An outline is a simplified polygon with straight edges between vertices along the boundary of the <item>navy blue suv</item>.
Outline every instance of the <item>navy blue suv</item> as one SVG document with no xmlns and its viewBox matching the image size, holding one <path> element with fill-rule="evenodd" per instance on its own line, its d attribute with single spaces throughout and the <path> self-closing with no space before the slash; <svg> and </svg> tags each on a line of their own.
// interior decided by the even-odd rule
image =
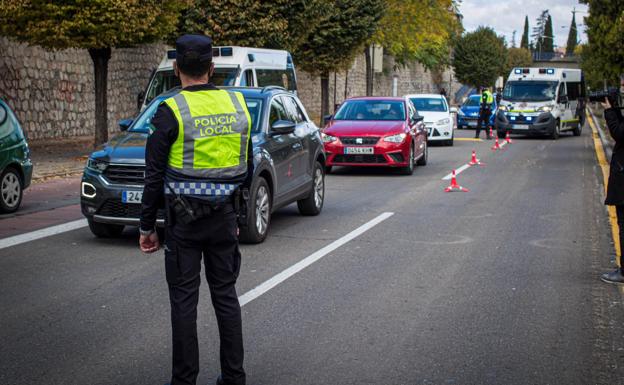
<svg viewBox="0 0 624 385">
<path fill-rule="evenodd" d="M 228 88 L 243 93 L 252 119 L 252 135 L 255 168 L 248 206 L 247 225 L 241 227 L 240 239 L 245 243 L 261 243 L 267 236 L 272 212 L 295 201 L 302 215 L 318 215 L 322 210 L 325 192 L 325 156 L 319 129 L 309 118 L 299 99 L 293 94 L 280 87 L 271 86 L 263 88 Z M 161 101 L 178 91 L 172 90 L 155 98 L 133 122 L 120 121 L 121 133 L 115 136 L 98 151 L 92 153 L 85 168 L 81 185 L 81 208 L 94 235 L 101 237 L 118 236 L 126 225 L 137 226 L 139 221 L 145 165 L 145 146 L 149 131 L 149 123 Z M 160 211 L 157 223 L 161 228 L 164 224 L 164 212 Z"/>
</svg>

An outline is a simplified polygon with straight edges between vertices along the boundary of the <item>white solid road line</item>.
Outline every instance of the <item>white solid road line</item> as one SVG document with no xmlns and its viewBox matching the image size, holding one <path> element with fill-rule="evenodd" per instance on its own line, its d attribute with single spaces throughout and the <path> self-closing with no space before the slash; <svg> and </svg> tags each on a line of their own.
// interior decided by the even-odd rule
<svg viewBox="0 0 624 385">
<path fill-rule="evenodd" d="M 2 249 L 28 242 L 51 236 L 86 227 L 88 224 L 86 219 L 82 219 L 54 226 L 53 226 L 30 232 L 0 239 L 0 249 Z"/>
<path fill-rule="evenodd" d="M 456 175 L 457 175 L 469 168 L 470 168 L 470 165 L 466 163 L 460 167 L 456 169 L 455 168 Z M 452 177 L 452 172 L 442 178 L 442 180 L 450 180 Z"/>
<path fill-rule="evenodd" d="M 274 276 L 253 289 L 239 296 L 240 307 L 248 303 L 261 296 L 273 288 L 338 248 L 352 240 L 395 214 L 391 212 L 385 212 L 370 221 L 312 254 L 295 264 Z"/>
<path fill-rule="evenodd" d="M 462 172 L 471 167 L 468 163 L 466 163 L 460 167 L 456 169 L 455 168 L 456 175 L 460 174 Z M 450 180 L 452 177 L 452 172 L 442 178 L 442 180 Z M 504 139 L 503 141 L 499 142 L 499 147 L 502 149 L 507 143 Z"/>
</svg>

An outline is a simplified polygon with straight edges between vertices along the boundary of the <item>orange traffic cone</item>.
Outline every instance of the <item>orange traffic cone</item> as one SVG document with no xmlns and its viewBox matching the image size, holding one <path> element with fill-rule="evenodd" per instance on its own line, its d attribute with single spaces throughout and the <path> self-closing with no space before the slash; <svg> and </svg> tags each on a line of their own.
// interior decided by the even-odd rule
<svg viewBox="0 0 624 385">
<path fill-rule="evenodd" d="M 482 163 L 476 156 L 476 151 L 474 150 L 472 150 L 472 155 L 471 160 L 468 164 L 471 166 L 480 165 L 485 165 L 485 163 Z"/>
<path fill-rule="evenodd" d="M 453 191 L 460 192 L 468 192 L 469 190 L 459 185 L 458 184 L 456 178 L 456 174 L 455 170 L 452 171 L 452 175 L 451 184 L 443 191 L 448 192 L 455 192 Z"/>
<path fill-rule="evenodd" d="M 494 146 L 490 147 L 492 148 L 490 149 L 494 151 L 501 150 L 501 146 L 500 148 L 498 137 L 496 137 Z"/>
<path fill-rule="evenodd" d="M 493 130 L 491 126 L 489 129 L 489 137 L 492 138 L 493 136 Z"/>
<path fill-rule="evenodd" d="M 508 144 L 512 144 L 513 143 L 510 137 L 510 135 L 509 131 L 507 131 L 505 140 Z"/>
</svg>

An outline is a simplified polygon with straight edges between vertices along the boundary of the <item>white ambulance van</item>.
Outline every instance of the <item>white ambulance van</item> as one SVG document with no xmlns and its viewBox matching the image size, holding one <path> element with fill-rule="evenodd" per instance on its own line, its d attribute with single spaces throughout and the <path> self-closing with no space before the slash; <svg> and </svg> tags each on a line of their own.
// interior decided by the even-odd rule
<svg viewBox="0 0 624 385">
<path fill-rule="evenodd" d="M 532 135 L 546 135 L 553 139 L 557 139 L 562 131 L 570 131 L 576 136 L 580 135 L 584 121 L 584 108 L 585 86 L 582 71 L 578 69 L 552 68 L 514 68 L 511 72 L 505 85 L 495 122 L 498 137 L 504 137 L 506 133 Z"/>
<path fill-rule="evenodd" d="M 213 47 L 213 59 L 215 70 L 211 81 L 217 86 L 245 86 L 254 87 L 279 86 L 296 93 L 297 86 L 295 70 L 290 52 L 282 50 L 265 49 L 233 46 Z M 141 92 L 138 97 L 139 110 L 143 110 L 150 101 L 158 95 L 180 85 L 179 80 L 174 74 L 173 68 L 176 52 L 175 50 L 168 50 L 161 63 L 152 75 L 145 92 Z"/>
</svg>

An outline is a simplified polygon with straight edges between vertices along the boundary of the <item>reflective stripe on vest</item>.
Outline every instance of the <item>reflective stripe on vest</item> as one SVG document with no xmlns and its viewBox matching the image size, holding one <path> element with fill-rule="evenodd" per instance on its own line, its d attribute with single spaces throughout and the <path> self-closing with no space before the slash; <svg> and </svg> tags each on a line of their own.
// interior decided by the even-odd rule
<svg viewBox="0 0 624 385">
<path fill-rule="evenodd" d="M 247 149 L 251 125 L 251 119 L 243 97 L 240 93 L 221 90 L 183 91 L 163 101 L 171 108 L 178 123 L 178 137 L 170 149 L 168 168 L 183 177 L 201 181 L 221 181 L 238 177 L 245 174 L 247 170 Z"/>
<path fill-rule="evenodd" d="M 195 196 L 222 197 L 227 197 L 231 196 L 238 186 L 238 184 L 208 183 L 200 182 L 166 182 L 176 194 L 187 196 L 197 195 Z M 165 186 L 165 193 L 171 195 L 171 190 Z"/>
</svg>

